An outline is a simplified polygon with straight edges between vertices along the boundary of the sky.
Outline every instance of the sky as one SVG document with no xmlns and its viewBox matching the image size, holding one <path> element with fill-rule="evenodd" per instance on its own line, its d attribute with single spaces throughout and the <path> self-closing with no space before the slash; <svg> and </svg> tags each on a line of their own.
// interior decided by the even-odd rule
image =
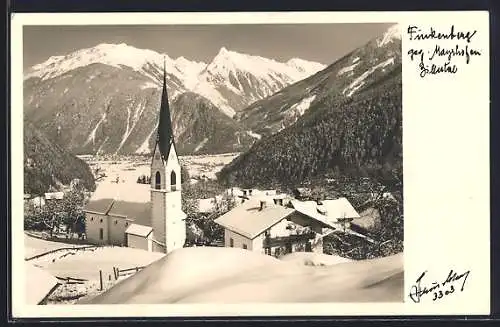
<svg viewBox="0 0 500 327">
<path fill-rule="evenodd" d="M 97 26 L 25 26 L 23 33 L 23 67 L 27 68 L 47 60 L 50 56 L 67 54 L 79 49 L 92 47 L 102 43 L 124 43 L 139 48 L 148 49 L 167 54 L 172 58 L 183 56 L 187 59 L 209 63 L 222 47 L 238 52 L 272 58 L 282 62 L 294 58 L 316 61 L 328 65 L 371 39 L 380 35 L 393 24 L 382 24 L 355 23 L 351 24 L 323 24 L 215 25 L 171 25 Z"/>
</svg>

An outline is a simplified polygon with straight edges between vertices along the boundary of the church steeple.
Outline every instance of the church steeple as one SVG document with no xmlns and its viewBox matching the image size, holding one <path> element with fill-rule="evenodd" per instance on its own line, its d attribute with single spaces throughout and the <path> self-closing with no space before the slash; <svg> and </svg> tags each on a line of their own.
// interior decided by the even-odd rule
<svg viewBox="0 0 500 327">
<path fill-rule="evenodd" d="M 171 147 L 174 143 L 174 139 L 172 126 L 169 105 L 167 88 L 166 77 L 166 66 L 165 59 L 164 57 L 163 78 L 163 86 L 161 102 L 159 120 L 157 138 L 157 145 L 159 148 L 161 155 L 164 160 L 167 160 Z"/>
</svg>

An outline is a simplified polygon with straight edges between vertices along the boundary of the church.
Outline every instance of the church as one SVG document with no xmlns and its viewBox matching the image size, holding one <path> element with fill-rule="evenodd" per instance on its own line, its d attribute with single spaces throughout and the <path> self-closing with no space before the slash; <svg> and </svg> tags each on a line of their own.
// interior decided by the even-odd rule
<svg viewBox="0 0 500 327">
<path fill-rule="evenodd" d="M 134 181 L 122 182 L 118 181 L 114 182 L 104 181 L 99 185 L 84 209 L 86 226 L 85 232 L 88 242 L 96 244 L 103 244 L 133 247 L 151 251 L 167 253 L 175 249 L 183 247 L 186 239 L 186 214 L 182 211 L 181 192 L 181 166 L 177 155 L 169 107 L 165 67 L 164 69 L 163 86 L 160 109 L 157 136 L 150 168 L 151 184 L 139 184 Z"/>
</svg>

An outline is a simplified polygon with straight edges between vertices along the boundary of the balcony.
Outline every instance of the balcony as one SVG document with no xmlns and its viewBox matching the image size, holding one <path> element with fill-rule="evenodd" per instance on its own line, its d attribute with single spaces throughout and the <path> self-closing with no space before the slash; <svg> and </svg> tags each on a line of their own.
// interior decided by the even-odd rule
<svg viewBox="0 0 500 327">
<path fill-rule="evenodd" d="M 265 236 L 263 243 L 263 247 L 266 248 L 281 246 L 284 246 L 297 243 L 303 243 L 316 238 L 316 233 L 310 231 L 305 233 L 297 234 L 291 234 L 287 236 L 281 236 L 275 237 Z"/>
</svg>

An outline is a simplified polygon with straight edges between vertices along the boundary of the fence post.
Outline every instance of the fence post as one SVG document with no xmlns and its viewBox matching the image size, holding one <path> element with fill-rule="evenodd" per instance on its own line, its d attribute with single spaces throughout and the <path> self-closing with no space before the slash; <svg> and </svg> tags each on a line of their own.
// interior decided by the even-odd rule
<svg viewBox="0 0 500 327">
<path fill-rule="evenodd" d="M 103 285 L 102 274 L 102 270 L 99 270 L 100 280 L 100 291 L 104 290 L 103 289 Z"/>
</svg>

